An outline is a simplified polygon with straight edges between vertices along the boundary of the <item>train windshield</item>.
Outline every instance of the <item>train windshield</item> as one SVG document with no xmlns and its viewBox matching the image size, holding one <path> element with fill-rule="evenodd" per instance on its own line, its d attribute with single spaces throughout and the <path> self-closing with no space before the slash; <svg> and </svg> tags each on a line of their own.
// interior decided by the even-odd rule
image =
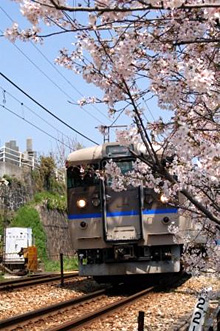
<svg viewBox="0 0 220 331">
<path fill-rule="evenodd" d="M 135 159 L 128 158 L 125 158 L 121 159 L 113 159 L 113 160 L 120 169 L 122 174 L 124 175 L 128 172 L 133 170 L 133 161 L 134 163 Z M 106 177 L 106 181 L 107 185 L 111 186 L 112 183 L 112 179 L 111 175 L 109 175 Z M 104 160 L 102 164 L 102 167 L 105 168 L 105 166 L 108 161 Z"/>
<path fill-rule="evenodd" d="M 132 170 L 133 166 L 133 164 L 134 160 L 121 160 L 117 161 L 117 159 L 115 162 L 120 169 L 122 174 L 128 173 L 127 172 Z"/>
<path fill-rule="evenodd" d="M 67 171 L 67 187 L 70 188 L 81 187 L 98 185 L 99 183 L 99 179 L 96 173 L 97 168 L 98 170 L 98 166 L 97 164 L 93 164 L 91 165 L 81 165 L 69 167 Z"/>
</svg>

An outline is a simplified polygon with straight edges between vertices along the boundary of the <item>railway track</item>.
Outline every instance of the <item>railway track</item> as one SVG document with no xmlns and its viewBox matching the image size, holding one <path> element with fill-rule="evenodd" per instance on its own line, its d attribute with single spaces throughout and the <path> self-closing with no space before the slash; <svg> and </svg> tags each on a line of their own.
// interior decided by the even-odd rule
<svg viewBox="0 0 220 331">
<path fill-rule="evenodd" d="M 0 321 L 0 330 L 18 330 L 20 329 L 29 331 L 33 329 L 55 331 L 68 330 L 75 330 L 93 322 L 97 319 L 103 318 L 108 314 L 114 314 L 116 310 L 120 309 L 131 304 L 147 295 L 152 291 L 166 287 L 178 282 L 181 279 L 175 277 L 175 279 L 164 284 L 153 286 L 140 290 L 136 290 L 136 293 L 131 293 L 124 297 L 124 294 L 119 296 L 115 288 L 107 289 L 103 289 L 71 300 L 65 301 L 33 311 L 25 314 L 19 315 Z M 130 290 L 126 292 L 130 292 Z"/>
<path fill-rule="evenodd" d="M 106 306 L 105 308 L 98 309 L 97 311 L 86 314 L 81 317 L 75 319 L 62 324 L 62 325 L 48 329 L 48 331 L 66 331 L 75 330 L 81 328 L 97 319 L 102 318 L 110 314 L 114 314 L 118 309 L 122 309 L 124 307 L 133 303 L 137 300 L 145 296 L 150 292 L 156 289 L 156 286 L 153 286 L 138 292 L 127 297 L 123 299 L 117 300 L 116 302 Z"/>
<path fill-rule="evenodd" d="M 19 315 L 6 319 L 0 321 L 0 330 L 14 330 L 18 327 L 24 327 L 24 325 L 27 325 L 27 331 L 28 329 L 28 323 L 32 323 L 33 321 L 42 320 L 42 319 L 46 320 L 46 318 L 51 317 L 51 314 L 58 314 L 63 311 L 72 308 L 77 307 L 77 305 L 82 304 L 86 305 L 90 303 L 93 299 L 100 300 L 106 293 L 107 289 L 103 289 L 94 292 L 90 294 L 84 295 L 74 299 L 65 301 L 52 305 L 35 310 L 24 314 Z"/>
<path fill-rule="evenodd" d="M 45 283 L 47 283 L 61 280 L 61 275 L 57 274 L 50 274 L 48 275 L 39 275 L 17 279 L 6 281 L 1 282 L 0 285 L 0 291 L 11 290 L 19 288 L 27 287 Z M 73 273 L 69 274 L 64 274 L 63 278 L 66 279 L 67 279 L 79 276 L 78 275 L 78 273 Z"/>
</svg>

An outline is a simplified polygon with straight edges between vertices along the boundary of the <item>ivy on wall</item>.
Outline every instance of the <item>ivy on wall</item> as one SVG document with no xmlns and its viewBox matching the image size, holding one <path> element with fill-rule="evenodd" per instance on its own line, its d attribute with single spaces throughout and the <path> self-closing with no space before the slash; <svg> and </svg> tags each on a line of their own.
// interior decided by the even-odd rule
<svg viewBox="0 0 220 331">
<path fill-rule="evenodd" d="M 34 239 L 35 237 L 35 244 L 38 249 L 38 254 L 42 259 L 47 257 L 46 252 L 46 236 L 38 212 L 35 207 L 38 205 L 42 205 L 49 210 L 57 210 L 60 212 L 66 212 L 66 186 L 63 177 L 59 178 L 57 175 L 57 171 L 55 162 L 52 156 L 48 156 L 46 157 L 42 156 L 39 163 L 39 167 L 30 173 L 34 196 L 29 194 L 29 187 L 27 187 L 27 181 L 18 180 L 16 177 L 12 176 L 4 175 L 4 180 L 7 183 L 0 192 L 0 235 L 3 235 L 4 231 L 4 227 L 8 226 L 13 227 L 28 227 L 32 228 Z"/>
</svg>

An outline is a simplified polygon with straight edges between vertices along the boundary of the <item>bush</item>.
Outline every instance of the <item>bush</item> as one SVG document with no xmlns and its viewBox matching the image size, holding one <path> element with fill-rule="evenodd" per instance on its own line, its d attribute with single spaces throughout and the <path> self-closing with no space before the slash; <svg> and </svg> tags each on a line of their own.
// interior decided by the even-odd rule
<svg viewBox="0 0 220 331">
<path fill-rule="evenodd" d="M 78 261 L 76 257 L 64 257 L 63 260 L 64 267 L 63 265 L 64 271 L 69 271 L 78 270 Z M 44 265 L 45 271 L 51 272 L 54 271 L 60 271 L 60 261 L 54 261 L 46 260 L 45 262 L 44 260 Z"/>
<path fill-rule="evenodd" d="M 15 227 L 27 227 L 32 228 L 32 231 L 35 242 L 35 244 L 38 250 L 38 257 L 44 259 L 42 258 L 47 256 L 46 251 L 46 235 L 43 228 L 39 215 L 36 209 L 31 206 L 27 205 L 25 205 L 18 210 L 16 215 L 11 222 L 10 226 Z"/>
<path fill-rule="evenodd" d="M 53 210 L 55 209 L 61 212 L 66 212 L 67 210 L 67 208 L 66 195 L 60 195 L 56 193 L 52 193 L 44 191 L 45 192 L 42 192 L 35 194 L 34 198 L 34 202 L 38 204 L 42 203 L 44 205 L 49 209 L 47 210 Z"/>
</svg>

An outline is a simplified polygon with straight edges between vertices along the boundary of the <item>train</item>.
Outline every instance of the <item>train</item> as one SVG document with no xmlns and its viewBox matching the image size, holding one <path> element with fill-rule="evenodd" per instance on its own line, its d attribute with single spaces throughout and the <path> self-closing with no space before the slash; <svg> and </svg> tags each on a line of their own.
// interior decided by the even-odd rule
<svg viewBox="0 0 220 331">
<path fill-rule="evenodd" d="M 170 224 L 174 224 L 183 233 L 189 235 L 193 233 L 191 222 L 179 214 L 177 208 L 170 206 L 164 198 L 152 189 L 141 186 L 128 186 L 126 190 L 116 192 L 111 185 L 111 178 L 104 176 L 106 165 L 110 160 L 114 161 L 124 174 L 132 169 L 135 158 L 131 152 L 131 147 L 137 155 L 143 152 L 143 147 L 139 144 L 128 147 L 123 146 L 116 142 L 108 143 L 81 149 L 70 153 L 66 161 L 67 175 L 67 191 L 68 221 L 73 248 L 77 252 L 79 267 L 79 274 L 83 276 L 90 276 L 99 281 L 107 280 L 111 281 L 128 278 L 132 276 L 177 273 L 181 271 L 181 258 L 183 243 L 177 240 L 168 228 Z"/>
</svg>

